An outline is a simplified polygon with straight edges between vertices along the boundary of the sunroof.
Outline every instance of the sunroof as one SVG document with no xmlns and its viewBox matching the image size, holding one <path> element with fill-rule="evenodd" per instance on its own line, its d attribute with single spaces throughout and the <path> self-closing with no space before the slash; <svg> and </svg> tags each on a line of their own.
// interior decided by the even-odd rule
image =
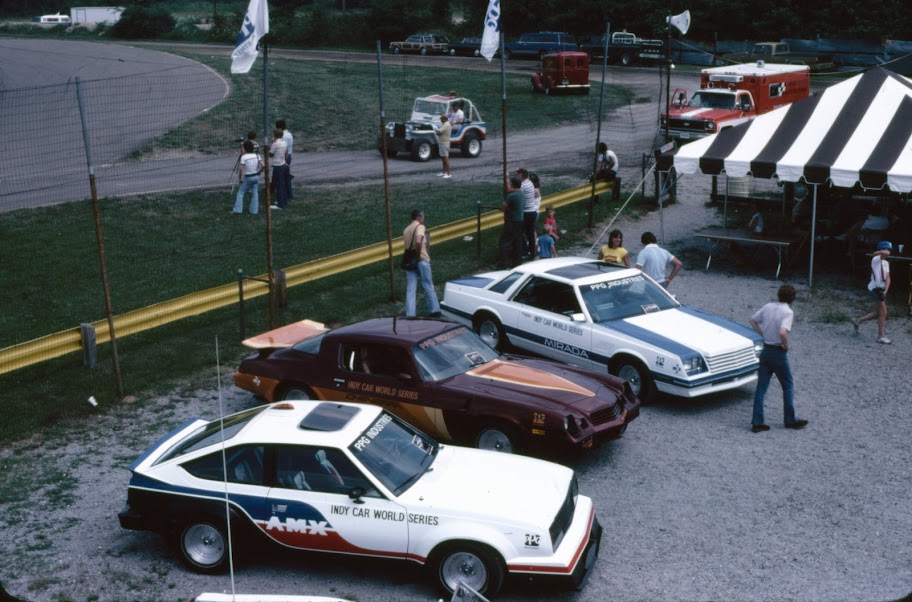
<svg viewBox="0 0 912 602">
<path fill-rule="evenodd" d="M 593 261 L 585 263 L 575 264 L 564 266 L 547 271 L 548 274 L 573 280 L 594 275 L 601 273 L 609 273 L 625 267 L 602 261 Z"/>
<path fill-rule="evenodd" d="M 301 429 L 320 431 L 338 431 L 345 427 L 348 423 L 361 409 L 354 406 L 327 402 L 319 405 L 303 419 L 299 425 Z"/>
</svg>

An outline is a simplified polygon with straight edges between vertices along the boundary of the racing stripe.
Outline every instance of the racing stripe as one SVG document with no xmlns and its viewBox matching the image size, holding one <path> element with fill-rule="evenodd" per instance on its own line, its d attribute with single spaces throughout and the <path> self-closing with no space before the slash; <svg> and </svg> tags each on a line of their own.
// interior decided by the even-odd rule
<svg viewBox="0 0 912 602">
<path fill-rule="evenodd" d="M 758 333 L 748 326 L 720 316 L 689 306 L 682 305 L 677 308 L 680 311 L 712 323 L 742 336 L 752 341 L 760 341 L 761 337 Z"/>
<path fill-rule="evenodd" d="M 537 388 L 566 391 L 590 397 L 594 397 L 595 393 L 586 388 L 554 374 L 525 366 L 508 363 L 498 360 L 494 360 L 465 373 L 469 376 L 487 378 L 501 382 Z"/>
</svg>

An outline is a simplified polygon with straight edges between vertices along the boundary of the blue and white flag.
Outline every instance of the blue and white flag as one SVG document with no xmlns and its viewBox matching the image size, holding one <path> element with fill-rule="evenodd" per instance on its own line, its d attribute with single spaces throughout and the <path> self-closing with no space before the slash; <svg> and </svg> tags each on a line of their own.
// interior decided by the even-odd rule
<svg viewBox="0 0 912 602">
<path fill-rule="evenodd" d="M 497 51 L 499 45 L 500 27 L 499 23 L 500 13 L 500 0 L 490 0 L 486 15 L 484 21 L 484 27 L 482 39 L 480 47 L 480 54 L 490 62 Z"/>
<path fill-rule="evenodd" d="M 250 0 L 249 6 L 239 33 L 232 56 L 231 72 L 237 74 L 248 73 L 256 60 L 258 53 L 257 46 L 260 39 L 269 32 L 269 21 L 268 8 L 266 0 Z"/>
</svg>

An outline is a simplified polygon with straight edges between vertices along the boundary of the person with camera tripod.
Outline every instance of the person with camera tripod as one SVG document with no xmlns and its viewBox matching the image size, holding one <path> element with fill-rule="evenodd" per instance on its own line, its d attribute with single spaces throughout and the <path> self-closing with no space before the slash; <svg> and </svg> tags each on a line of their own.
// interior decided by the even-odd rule
<svg viewBox="0 0 912 602">
<path fill-rule="evenodd" d="M 243 214 L 243 204 L 245 195 L 248 190 L 252 191 L 251 201 L 249 207 L 249 213 L 257 216 L 259 208 L 259 198 L 258 194 L 259 180 L 259 174 L 263 171 L 264 164 L 261 158 L 254 150 L 254 143 L 248 139 L 243 142 L 244 153 L 239 158 L 237 167 L 240 186 L 235 201 L 234 209 L 229 213 L 236 214 Z"/>
</svg>

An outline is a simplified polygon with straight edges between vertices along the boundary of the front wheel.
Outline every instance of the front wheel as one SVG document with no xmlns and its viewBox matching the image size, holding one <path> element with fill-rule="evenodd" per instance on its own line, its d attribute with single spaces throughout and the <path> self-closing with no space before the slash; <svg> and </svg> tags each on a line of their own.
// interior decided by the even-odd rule
<svg viewBox="0 0 912 602">
<path fill-rule="evenodd" d="M 426 162 L 432 157 L 432 148 L 430 143 L 426 141 L 420 141 L 415 143 L 412 153 L 412 159 L 416 161 Z"/>
<path fill-rule="evenodd" d="M 420 48 L 419 52 L 421 56 L 426 56 L 428 53 L 428 49 L 425 47 L 421 47 L 423 48 Z"/>
<path fill-rule="evenodd" d="M 628 66 L 632 65 L 633 61 L 633 57 L 630 53 L 625 53 L 621 56 L 620 60 L 620 64 L 623 66 Z"/>
<path fill-rule="evenodd" d="M 653 401 L 655 393 L 655 386 L 654 381 L 650 373 L 643 364 L 638 361 L 631 358 L 622 358 L 612 364 L 611 373 L 628 382 L 633 392 L 640 400 L 643 405 L 647 404 Z"/>
<path fill-rule="evenodd" d="M 479 449 L 504 453 L 511 454 L 518 452 L 518 437 L 514 428 L 508 424 L 494 423 L 481 428 L 478 432 L 475 446 Z"/>
<path fill-rule="evenodd" d="M 503 54 L 504 60 L 509 60 L 512 58 L 512 54 L 511 51 L 505 49 Z"/>
<path fill-rule="evenodd" d="M 484 343 L 496 351 L 503 352 L 506 341 L 502 326 L 498 320 L 489 314 L 483 314 L 474 320 L 474 329 Z"/>
<path fill-rule="evenodd" d="M 482 142 L 476 132 L 470 131 L 465 135 L 461 145 L 461 152 L 463 157 L 470 158 L 476 158 L 481 154 L 482 148 Z"/>
<path fill-rule="evenodd" d="M 401 53 L 401 48 L 398 46 L 394 46 L 392 49 L 392 53 L 397 55 Z"/>
<path fill-rule="evenodd" d="M 494 597 L 502 587 L 505 571 L 503 563 L 495 553 L 484 546 L 470 542 L 462 542 L 449 545 L 441 551 L 435 554 L 434 568 L 439 584 L 446 593 L 451 594 L 458 589 L 460 585 L 465 585 L 488 598 Z"/>
<path fill-rule="evenodd" d="M 296 385 L 289 385 L 284 388 L 281 396 L 281 400 L 310 400 L 317 399 L 312 390 L 306 386 Z"/>
<path fill-rule="evenodd" d="M 226 568 L 228 563 L 228 553 L 227 538 L 223 527 L 210 521 L 194 521 L 187 524 L 183 529 L 179 538 L 180 555 L 187 566 L 196 572 L 208 574 L 215 574 L 223 572 Z"/>
</svg>

